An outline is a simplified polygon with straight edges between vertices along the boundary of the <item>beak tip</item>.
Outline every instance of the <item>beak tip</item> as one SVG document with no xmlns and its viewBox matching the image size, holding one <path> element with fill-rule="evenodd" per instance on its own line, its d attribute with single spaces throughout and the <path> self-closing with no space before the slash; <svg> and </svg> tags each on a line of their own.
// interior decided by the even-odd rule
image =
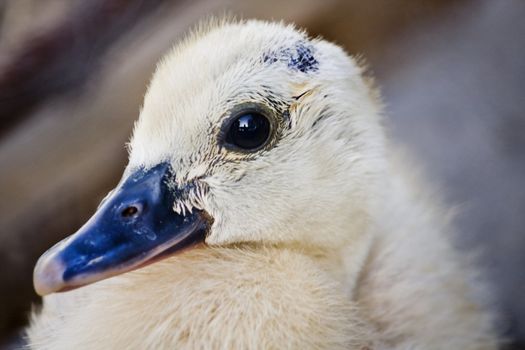
<svg viewBox="0 0 525 350">
<path fill-rule="evenodd" d="M 64 288 L 64 282 L 62 277 L 65 270 L 65 265 L 56 257 L 44 254 L 37 263 L 34 270 L 33 279 L 34 288 L 38 295 L 43 296 L 59 291 Z"/>
</svg>

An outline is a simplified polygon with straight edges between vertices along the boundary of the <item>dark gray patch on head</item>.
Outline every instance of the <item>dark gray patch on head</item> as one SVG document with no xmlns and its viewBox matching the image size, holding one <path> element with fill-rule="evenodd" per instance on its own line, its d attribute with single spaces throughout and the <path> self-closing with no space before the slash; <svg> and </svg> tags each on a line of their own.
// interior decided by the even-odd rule
<svg viewBox="0 0 525 350">
<path fill-rule="evenodd" d="M 319 67 L 319 63 L 314 55 L 314 49 L 312 45 L 304 41 L 298 41 L 294 46 L 280 49 L 275 51 L 271 51 L 263 55 L 263 62 L 265 63 L 272 64 L 278 62 L 285 62 L 290 69 L 306 73 L 317 71 Z"/>
</svg>

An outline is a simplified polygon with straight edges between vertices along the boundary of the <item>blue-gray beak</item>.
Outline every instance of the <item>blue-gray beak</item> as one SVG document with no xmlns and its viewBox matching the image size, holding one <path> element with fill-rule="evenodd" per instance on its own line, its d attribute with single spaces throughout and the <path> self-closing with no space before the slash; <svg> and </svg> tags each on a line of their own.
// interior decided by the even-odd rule
<svg viewBox="0 0 525 350">
<path fill-rule="evenodd" d="M 39 260 L 34 271 L 34 285 L 38 294 L 43 295 L 72 289 L 135 269 L 171 254 L 191 244 L 203 241 L 211 223 L 204 211 L 194 210 L 184 215 L 178 214 L 172 209 L 176 199 L 168 188 L 167 181 L 171 176 L 168 163 L 161 163 L 153 168 L 137 171 L 125 179 L 101 205 L 92 218 L 73 235 L 65 239 L 47 251 Z"/>
</svg>

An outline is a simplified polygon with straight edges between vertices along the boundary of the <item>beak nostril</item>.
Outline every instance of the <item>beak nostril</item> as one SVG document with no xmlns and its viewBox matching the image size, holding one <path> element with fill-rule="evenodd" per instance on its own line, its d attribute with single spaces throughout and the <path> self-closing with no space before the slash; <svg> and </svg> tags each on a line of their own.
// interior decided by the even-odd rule
<svg viewBox="0 0 525 350">
<path fill-rule="evenodd" d="M 123 209 L 121 213 L 122 217 L 127 217 L 125 218 L 136 216 L 139 212 L 139 208 L 136 206 L 134 204 Z"/>
</svg>

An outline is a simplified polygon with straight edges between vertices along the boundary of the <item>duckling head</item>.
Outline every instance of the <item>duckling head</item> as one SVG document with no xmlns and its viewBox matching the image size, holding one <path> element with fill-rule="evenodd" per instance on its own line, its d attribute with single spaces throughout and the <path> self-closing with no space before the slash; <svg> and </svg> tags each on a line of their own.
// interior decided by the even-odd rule
<svg viewBox="0 0 525 350">
<path fill-rule="evenodd" d="M 348 245 L 365 232 L 371 203 L 381 192 L 381 181 L 384 165 L 383 140 L 378 99 L 362 74 L 362 68 L 339 47 L 320 39 L 311 39 L 303 32 L 282 24 L 253 21 L 232 23 L 226 21 L 202 26 L 164 57 L 158 65 L 150 85 L 129 145 L 129 163 L 119 184 L 102 202 L 94 216 L 77 232 L 52 248 L 41 257 L 35 269 L 34 282 L 37 292 L 42 295 L 74 288 L 141 267 L 198 242 L 216 246 L 249 242 L 304 245 L 336 250 Z"/>
</svg>

